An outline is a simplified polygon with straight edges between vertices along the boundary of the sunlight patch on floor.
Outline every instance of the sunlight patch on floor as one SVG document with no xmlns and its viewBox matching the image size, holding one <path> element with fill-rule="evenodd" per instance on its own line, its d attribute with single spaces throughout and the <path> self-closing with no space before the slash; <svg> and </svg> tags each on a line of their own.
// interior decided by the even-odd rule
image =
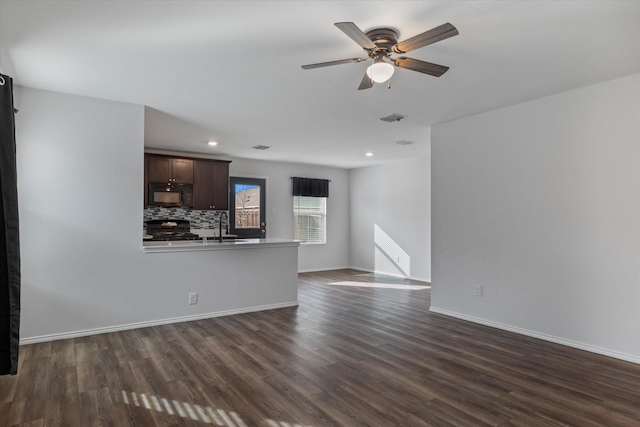
<svg viewBox="0 0 640 427">
<path fill-rule="evenodd" d="M 328 285 L 337 286 L 347 286 L 356 287 L 375 288 L 396 289 L 409 290 L 418 290 L 429 289 L 432 287 L 428 285 L 416 285 L 395 283 L 371 282 L 341 281 L 343 282 L 334 282 L 328 283 Z"/>
<path fill-rule="evenodd" d="M 237 413 L 232 411 L 226 411 L 222 409 L 215 409 L 209 406 L 203 406 L 175 400 L 171 402 L 165 398 L 160 398 L 156 396 L 148 396 L 143 393 L 129 392 L 122 390 L 119 395 L 116 395 L 116 400 L 126 404 L 141 407 L 159 412 L 165 412 L 169 415 L 177 415 L 182 418 L 188 418 L 194 421 L 202 422 L 222 427 L 248 427 Z M 286 424 L 273 424 L 279 427 L 287 425 L 295 425 L 284 423 Z M 266 420 L 270 423 L 276 421 Z"/>
<path fill-rule="evenodd" d="M 300 424 L 294 423 L 289 423 L 280 421 L 280 422 L 269 419 L 265 420 L 269 426 L 272 427 L 313 427 L 311 426 L 304 426 Z"/>
<path fill-rule="evenodd" d="M 189 418 L 191 420 L 222 427 L 248 427 L 245 423 L 235 411 L 226 411 L 222 409 L 215 409 L 209 406 L 203 406 L 175 400 L 171 402 L 167 399 L 158 397 L 153 395 L 149 396 L 143 393 L 129 392 L 122 390 L 116 396 L 116 401 L 129 405 L 141 407 L 159 412 L 165 412 L 169 415 L 177 415 L 182 418 Z M 293 423 L 269 419 L 264 420 L 271 427 L 314 427 Z"/>
</svg>

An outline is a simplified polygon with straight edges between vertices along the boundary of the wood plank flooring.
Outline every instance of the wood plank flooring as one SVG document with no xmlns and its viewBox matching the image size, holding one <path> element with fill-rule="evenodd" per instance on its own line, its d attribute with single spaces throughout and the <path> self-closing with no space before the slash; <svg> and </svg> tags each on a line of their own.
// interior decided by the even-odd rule
<svg viewBox="0 0 640 427">
<path fill-rule="evenodd" d="M 299 308 L 289 308 L 22 346 L 18 376 L 0 376 L 0 426 L 194 426 L 213 425 L 227 427 L 418 426 L 640 426 L 640 366 L 538 340 L 430 313 L 430 291 L 423 282 L 382 278 L 354 270 L 299 274 Z"/>
</svg>

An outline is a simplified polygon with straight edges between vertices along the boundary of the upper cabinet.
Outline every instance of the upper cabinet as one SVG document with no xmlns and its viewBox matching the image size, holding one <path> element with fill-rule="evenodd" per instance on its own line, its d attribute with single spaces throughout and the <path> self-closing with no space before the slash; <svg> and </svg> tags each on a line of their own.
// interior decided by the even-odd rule
<svg viewBox="0 0 640 427">
<path fill-rule="evenodd" d="M 229 204 L 229 161 L 194 158 L 181 158 L 156 154 L 145 154 L 145 169 L 144 173 L 145 183 L 145 204 L 147 208 L 148 184 L 154 182 L 184 184 L 193 184 L 193 208 L 199 210 L 228 210 Z"/>
<path fill-rule="evenodd" d="M 229 162 L 222 161 L 195 160 L 194 169 L 194 208 L 201 210 L 228 210 L 228 197 Z"/>
<path fill-rule="evenodd" d="M 157 155 L 148 155 L 148 182 L 170 182 L 178 184 L 193 184 L 194 174 L 194 160 Z"/>
</svg>

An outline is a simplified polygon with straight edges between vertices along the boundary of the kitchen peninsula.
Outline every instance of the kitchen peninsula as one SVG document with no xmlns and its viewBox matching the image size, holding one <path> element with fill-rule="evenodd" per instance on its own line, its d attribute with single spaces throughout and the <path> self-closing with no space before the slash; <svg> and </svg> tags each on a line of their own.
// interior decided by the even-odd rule
<svg viewBox="0 0 640 427">
<path fill-rule="evenodd" d="M 237 241 L 200 240 L 188 241 L 148 241 L 143 243 L 141 263 L 144 267 L 148 292 L 172 296 L 173 303 L 165 305 L 155 313 L 153 322 L 135 325 L 140 326 L 188 321 L 265 310 L 298 306 L 298 250 L 299 242 L 288 239 L 272 239 L 245 239 Z"/>
<path fill-rule="evenodd" d="M 157 283 L 175 284 L 176 290 L 169 287 L 166 291 L 175 295 L 175 306 L 170 307 L 174 314 L 158 313 L 159 323 L 171 323 L 262 310 L 297 306 L 298 240 L 277 238 L 237 239 L 235 235 L 228 234 L 229 184 L 229 161 L 196 158 L 175 154 L 171 156 L 154 153 L 144 153 L 144 199 L 142 252 L 147 271 L 147 279 Z M 217 238 L 221 233 L 224 239 Z"/>
</svg>

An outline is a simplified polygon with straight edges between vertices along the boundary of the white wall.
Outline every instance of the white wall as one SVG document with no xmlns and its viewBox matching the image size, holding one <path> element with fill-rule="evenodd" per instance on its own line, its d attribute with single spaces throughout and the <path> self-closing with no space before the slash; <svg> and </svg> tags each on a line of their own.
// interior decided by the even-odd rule
<svg viewBox="0 0 640 427">
<path fill-rule="evenodd" d="M 25 88 L 15 87 L 17 160 L 21 243 L 22 287 L 21 339 L 24 343 L 145 325 L 297 304 L 297 248 L 278 248 L 207 252 L 144 254 L 142 250 L 142 207 L 144 108 L 140 106 Z M 188 305 L 188 292 L 199 292 L 198 305 Z M 257 268 L 245 269 L 247 263 Z"/>
<path fill-rule="evenodd" d="M 432 130 L 432 259 L 433 279 L 432 310 L 640 363 L 640 74 L 435 126 Z M 473 297 L 473 284 L 480 284 L 485 288 L 483 297 Z"/>
<path fill-rule="evenodd" d="M 349 172 L 343 169 L 301 164 L 232 158 L 230 169 L 230 176 L 266 178 L 267 194 L 267 237 L 284 238 L 293 238 L 293 215 L 292 176 L 331 180 L 329 187 L 329 196 L 327 200 L 327 243 L 323 245 L 300 245 L 298 271 L 308 271 L 344 268 L 349 266 Z"/>
<path fill-rule="evenodd" d="M 385 165 L 353 169 L 350 174 L 351 202 L 350 238 L 351 244 L 350 258 L 352 266 L 363 269 L 380 273 L 413 278 L 426 281 L 431 281 L 431 215 L 430 162 L 428 157 L 424 157 Z"/>
</svg>

